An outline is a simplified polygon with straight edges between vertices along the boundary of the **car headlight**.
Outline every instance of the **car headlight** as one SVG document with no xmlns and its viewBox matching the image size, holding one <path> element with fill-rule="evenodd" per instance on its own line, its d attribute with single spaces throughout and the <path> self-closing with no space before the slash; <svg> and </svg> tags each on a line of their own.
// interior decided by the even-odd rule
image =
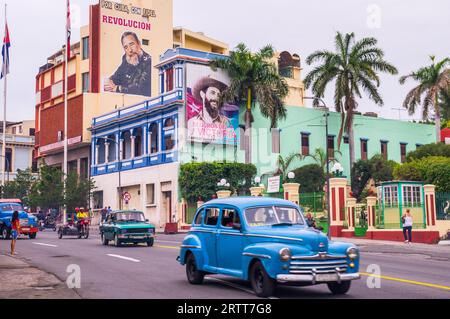
<svg viewBox="0 0 450 319">
<path fill-rule="evenodd" d="M 147 231 L 151 234 L 154 234 L 155 233 L 155 229 L 151 228 Z"/>
<path fill-rule="evenodd" d="M 358 249 L 354 247 L 349 247 L 351 248 L 347 249 L 347 256 L 352 260 L 354 260 L 358 258 L 359 257 L 359 253 Z"/>
<path fill-rule="evenodd" d="M 289 261 L 291 259 L 292 255 L 292 253 L 290 249 L 288 248 L 282 248 L 279 253 L 281 262 L 282 261 Z"/>
</svg>

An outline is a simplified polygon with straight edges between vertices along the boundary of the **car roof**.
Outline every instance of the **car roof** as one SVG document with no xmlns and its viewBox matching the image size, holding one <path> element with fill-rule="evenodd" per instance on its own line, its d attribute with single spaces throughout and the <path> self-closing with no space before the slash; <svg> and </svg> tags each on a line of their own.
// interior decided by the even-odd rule
<svg viewBox="0 0 450 319">
<path fill-rule="evenodd" d="M 132 210 L 121 210 L 117 211 L 113 211 L 112 213 L 114 214 L 121 213 L 143 213 L 142 211 Z"/>
<path fill-rule="evenodd" d="M 218 199 L 212 200 L 204 204 L 203 206 L 208 205 L 231 205 L 236 207 L 240 209 L 245 209 L 251 207 L 258 206 L 277 205 L 284 206 L 299 207 L 294 203 L 287 200 L 277 198 L 265 197 L 229 197 L 231 198 Z"/>
</svg>

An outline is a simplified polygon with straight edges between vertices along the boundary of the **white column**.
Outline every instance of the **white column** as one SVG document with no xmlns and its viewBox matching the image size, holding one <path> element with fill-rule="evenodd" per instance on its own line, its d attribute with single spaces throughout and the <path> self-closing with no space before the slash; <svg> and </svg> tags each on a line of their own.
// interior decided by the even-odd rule
<svg viewBox="0 0 450 319">
<path fill-rule="evenodd" d="M 95 157 L 95 165 L 99 165 L 99 150 L 100 146 L 98 145 L 96 145 L 95 148 L 96 148 Z"/>
<path fill-rule="evenodd" d="M 119 160 L 121 161 L 123 160 L 124 148 L 124 139 L 120 139 L 119 146 Z"/>
<path fill-rule="evenodd" d="M 142 130 L 143 146 L 143 155 L 145 156 L 149 154 L 148 147 L 148 137 L 147 126 L 146 124 L 143 128 L 142 126 Z"/>
<path fill-rule="evenodd" d="M 158 153 L 162 151 L 162 134 L 163 136 L 162 124 L 160 121 L 158 124 L 159 131 L 158 132 Z"/>
<path fill-rule="evenodd" d="M 116 134 L 115 138 L 117 143 L 115 147 L 116 147 L 115 152 L 116 150 L 116 156 L 115 160 L 118 161 L 122 160 L 121 159 L 120 154 L 121 146 L 120 133 Z"/>
<path fill-rule="evenodd" d="M 135 141 L 136 137 L 132 135 L 131 136 L 131 159 L 134 159 L 135 157 Z"/>
</svg>

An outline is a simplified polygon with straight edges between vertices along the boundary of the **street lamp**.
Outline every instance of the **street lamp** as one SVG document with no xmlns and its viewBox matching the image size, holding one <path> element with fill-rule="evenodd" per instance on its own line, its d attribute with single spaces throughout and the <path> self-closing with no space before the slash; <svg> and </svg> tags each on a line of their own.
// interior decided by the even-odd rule
<svg viewBox="0 0 450 319">
<path fill-rule="evenodd" d="M 330 177 L 329 179 L 330 171 L 330 164 L 328 148 L 329 123 L 329 110 L 325 103 L 321 98 L 315 97 L 304 97 L 304 99 L 313 100 L 319 102 L 323 104 L 321 107 L 316 107 L 319 109 L 323 109 L 325 112 L 324 116 L 326 120 L 326 125 L 325 123 L 326 131 L 326 149 L 325 147 L 326 153 L 326 177 L 327 191 L 326 200 L 327 214 L 329 227 L 328 228 L 328 237 L 331 241 L 331 233 L 330 229 L 331 224 L 330 201 Z"/>
<path fill-rule="evenodd" d="M 120 196 L 119 205 L 119 210 L 122 210 L 123 206 L 122 186 L 121 185 L 121 156 L 120 143 L 115 140 L 108 138 L 102 138 L 106 141 L 105 142 L 109 141 L 115 143 L 119 151 L 118 162 L 118 167 L 119 185 L 119 198 Z M 105 154 L 106 159 L 109 155 L 110 154 Z"/>
</svg>

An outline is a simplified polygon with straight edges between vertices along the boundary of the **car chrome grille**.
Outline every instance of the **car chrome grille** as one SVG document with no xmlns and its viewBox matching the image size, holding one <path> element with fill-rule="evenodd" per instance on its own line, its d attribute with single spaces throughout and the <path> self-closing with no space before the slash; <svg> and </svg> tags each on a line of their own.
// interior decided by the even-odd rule
<svg viewBox="0 0 450 319">
<path fill-rule="evenodd" d="M 347 271 L 348 265 L 346 259 L 338 259 L 334 260 L 327 260 L 325 261 L 311 260 L 291 261 L 289 271 L 292 274 L 320 274 L 337 273 L 335 272 L 343 273 Z"/>
<path fill-rule="evenodd" d="M 131 234 L 136 234 L 149 233 L 149 230 L 147 229 L 128 229 L 126 233 Z"/>
</svg>

